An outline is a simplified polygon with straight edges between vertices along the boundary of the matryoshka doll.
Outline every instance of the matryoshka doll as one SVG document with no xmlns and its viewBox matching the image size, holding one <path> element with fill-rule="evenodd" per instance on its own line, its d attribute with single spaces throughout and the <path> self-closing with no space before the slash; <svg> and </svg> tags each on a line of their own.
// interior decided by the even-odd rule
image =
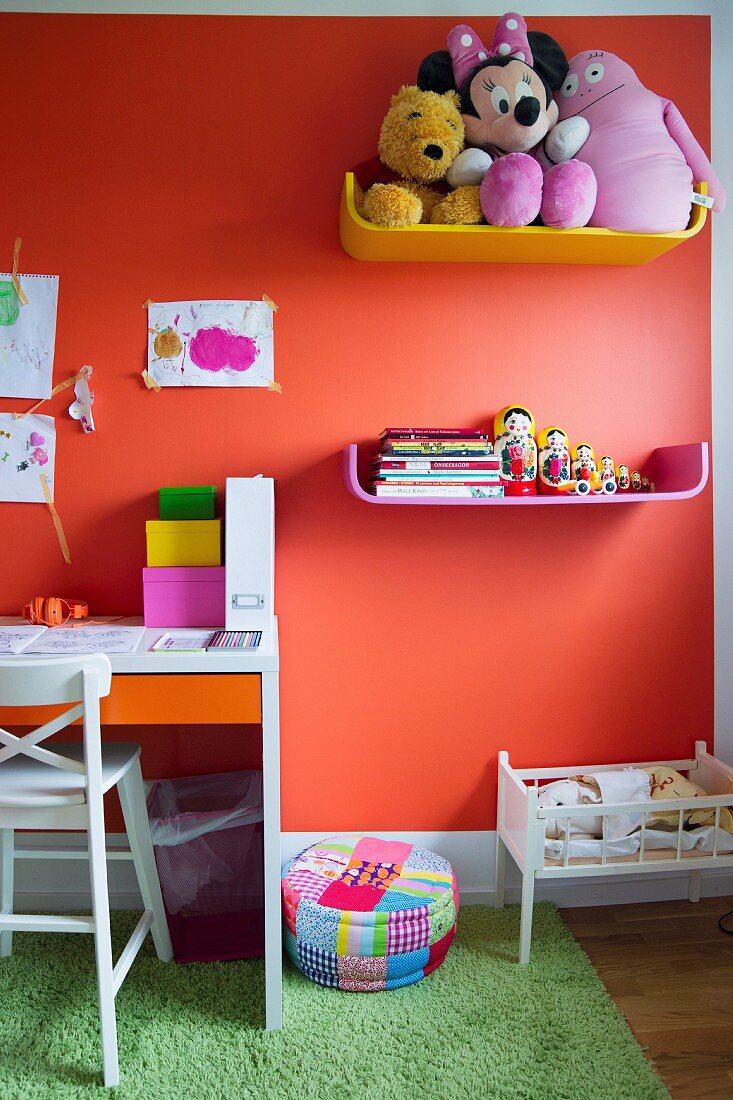
<svg viewBox="0 0 733 1100">
<path fill-rule="evenodd" d="M 628 491 L 631 485 L 631 481 L 627 464 L 619 464 L 616 468 L 616 476 L 618 487 L 620 491 Z"/>
<path fill-rule="evenodd" d="M 560 427 L 552 426 L 543 430 L 537 437 L 538 455 L 538 492 L 543 495 L 556 495 L 563 492 L 563 488 L 570 480 L 570 458 L 567 434 Z"/>
<path fill-rule="evenodd" d="M 593 447 L 586 443 L 578 443 L 573 448 L 571 453 L 572 461 L 571 466 L 572 476 L 575 481 L 586 481 L 590 482 L 592 474 L 596 472 L 596 467 Z"/>
<path fill-rule="evenodd" d="M 599 471 L 602 483 L 603 482 L 611 481 L 616 482 L 616 477 L 614 464 L 612 456 L 607 455 L 603 455 L 600 460 Z"/>
<path fill-rule="evenodd" d="M 520 406 L 507 406 L 494 417 L 495 452 L 501 459 L 500 477 L 505 496 L 536 495 L 537 459 L 537 448 L 534 437 L 535 421 L 531 411 Z"/>
<path fill-rule="evenodd" d="M 642 487 L 642 481 L 640 473 L 637 471 L 633 471 L 631 475 L 631 486 L 633 491 L 641 491 Z"/>
</svg>

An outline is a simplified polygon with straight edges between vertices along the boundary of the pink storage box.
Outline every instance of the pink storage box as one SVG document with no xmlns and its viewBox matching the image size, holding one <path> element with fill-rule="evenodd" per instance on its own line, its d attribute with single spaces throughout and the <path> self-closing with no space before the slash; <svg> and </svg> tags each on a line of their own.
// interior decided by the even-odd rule
<svg viewBox="0 0 733 1100">
<path fill-rule="evenodd" d="M 225 616 L 225 567 L 183 566 L 179 567 L 143 567 L 144 622 L 146 627 L 223 627 Z"/>
</svg>

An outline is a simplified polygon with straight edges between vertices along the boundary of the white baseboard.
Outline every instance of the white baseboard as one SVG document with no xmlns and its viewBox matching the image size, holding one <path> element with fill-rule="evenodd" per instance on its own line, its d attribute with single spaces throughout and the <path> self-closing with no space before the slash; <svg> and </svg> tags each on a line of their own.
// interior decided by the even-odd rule
<svg viewBox="0 0 733 1100">
<path fill-rule="evenodd" d="M 671 871 L 645 875 L 635 874 L 597 878 L 559 880 L 555 879 L 538 880 L 535 890 L 535 900 L 552 900 L 559 908 L 682 899 L 688 897 L 688 872 Z M 409 842 L 438 853 L 451 863 L 458 879 L 462 903 L 493 905 L 496 835 L 495 831 L 420 832 L 406 833 L 362 830 L 356 832 Z M 733 868 L 722 870 L 702 870 L 701 896 L 733 895 Z M 281 844 L 283 863 L 305 848 L 316 843 L 328 834 L 284 833 Z M 521 895 L 521 876 L 512 858 L 508 854 L 506 869 L 506 902 L 519 903 Z"/>
<path fill-rule="evenodd" d="M 602 878 L 537 881 L 535 900 L 551 900 L 560 907 L 569 907 L 683 899 L 687 897 L 688 874 L 683 871 L 645 875 L 635 874 Z M 496 835 L 494 831 L 432 832 L 403 833 L 361 829 L 356 832 L 410 842 L 438 853 L 450 861 L 457 875 L 463 904 L 492 904 Z M 88 909 L 90 905 L 88 866 L 84 859 L 60 860 L 25 859 L 17 861 L 15 867 L 15 911 L 35 911 L 59 912 Z M 133 866 L 129 861 L 111 860 L 108 865 L 111 907 L 117 909 L 139 909 L 141 905 Z M 18 836 L 18 847 L 44 848 L 85 847 L 85 836 L 78 833 L 30 833 Z M 733 869 L 702 871 L 701 896 L 733 895 Z M 323 839 L 328 833 L 282 833 L 281 848 L 283 864 L 305 848 Z M 520 901 L 521 878 L 512 860 L 507 858 L 506 895 L 509 904 Z M 124 847 L 125 834 L 108 834 L 109 846 Z"/>
</svg>

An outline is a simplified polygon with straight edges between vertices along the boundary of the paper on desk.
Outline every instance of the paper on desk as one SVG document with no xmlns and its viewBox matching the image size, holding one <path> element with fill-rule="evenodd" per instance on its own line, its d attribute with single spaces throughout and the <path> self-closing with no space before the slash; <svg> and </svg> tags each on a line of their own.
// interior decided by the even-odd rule
<svg viewBox="0 0 733 1100">
<path fill-rule="evenodd" d="M 145 627 L 134 627 L 94 625 L 73 628 L 63 627 L 47 629 L 40 638 L 25 649 L 24 653 L 64 654 L 87 653 L 126 654 L 134 653 L 145 631 Z"/>
<path fill-rule="evenodd" d="M 157 640 L 152 649 L 157 652 L 163 651 L 178 652 L 205 652 L 214 635 L 214 631 L 210 630 L 190 631 L 181 634 L 167 633 Z"/>
<path fill-rule="evenodd" d="M 17 654 L 24 650 L 28 645 L 43 634 L 47 630 L 45 626 L 19 625 L 12 627 L 0 627 L 0 654 Z"/>
</svg>

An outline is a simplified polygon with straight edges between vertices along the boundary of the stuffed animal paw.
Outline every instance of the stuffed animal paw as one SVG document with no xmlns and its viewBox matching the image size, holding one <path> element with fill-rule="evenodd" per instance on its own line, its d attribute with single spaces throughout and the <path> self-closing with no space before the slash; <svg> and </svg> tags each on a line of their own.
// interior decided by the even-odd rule
<svg viewBox="0 0 733 1100">
<path fill-rule="evenodd" d="M 549 132 L 544 143 L 544 150 L 550 161 L 556 164 L 567 161 L 575 157 L 586 141 L 590 132 L 590 126 L 586 119 L 578 115 L 558 122 Z"/>
<path fill-rule="evenodd" d="M 597 182 L 593 170 L 585 163 L 574 158 L 564 163 L 556 164 L 545 173 L 541 209 L 541 216 L 543 225 L 554 228 L 577 228 L 587 224 L 594 210 L 597 199 Z"/>
<path fill-rule="evenodd" d="M 450 187 L 456 189 L 462 186 L 474 185 L 479 186 L 492 162 L 492 156 L 484 150 L 471 147 L 463 150 L 455 160 L 449 169 L 446 178 Z"/>
<path fill-rule="evenodd" d="M 423 204 L 419 197 L 400 185 L 388 183 L 389 184 L 374 184 L 365 194 L 362 207 L 358 211 L 364 219 L 382 227 L 393 228 L 419 224 L 423 217 Z"/>
<path fill-rule="evenodd" d="M 476 186 L 464 186 L 456 189 L 435 204 L 429 220 L 433 224 L 460 225 L 474 225 L 482 223 L 484 219 L 482 213 L 480 201 L 480 188 Z"/>
<path fill-rule="evenodd" d="M 543 175 L 541 167 L 533 157 L 524 153 L 514 152 L 495 160 L 487 172 L 480 189 L 481 207 L 488 223 L 496 226 L 517 227 L 528 225 L 539 215 L 543 194 Z"/>
</svg>

